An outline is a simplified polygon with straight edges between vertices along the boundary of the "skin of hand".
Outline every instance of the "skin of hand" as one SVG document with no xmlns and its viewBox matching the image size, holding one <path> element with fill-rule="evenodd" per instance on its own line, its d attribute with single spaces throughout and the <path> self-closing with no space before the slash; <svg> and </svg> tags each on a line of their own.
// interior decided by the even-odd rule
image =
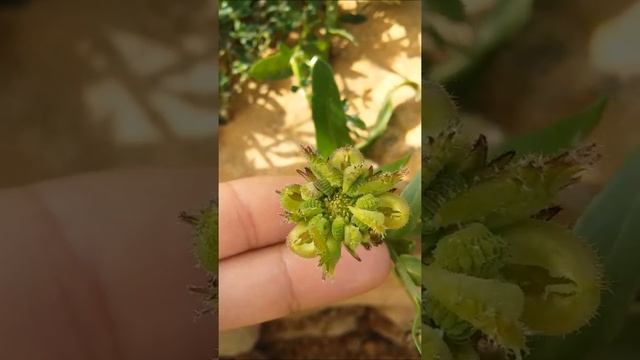
<svg viewBox="0 0 640 360">
<path fill-rule="evenodd" d="M 277 192 L 286 185 L 302 181 L 297 177 L 255 177 L 242 179 L 220 184 L 219 191 L 219 225 L 220 235 L 219 252 L 220 256 L 219 275 L 219 318 L 221 330 L 231 329 L 262 322 L 284 316 L 293 312 L 319 307 L 369 290 L 379 285 L 387 278 L 392 266 L 387 249 L 383 244 L 368 251 L 362 248 L 357 251 L 363 261 L 359 262 L 343 250 L 333 278 L 324 281 L 316 259 L 304 259 L 291 252 L 285 244 L 285 237 L 294 225 L 284 222 Z"/>
<path fill-rule="evenodd" d="M 203 271 L 197 268 L 191 246 L 192 228 L 178 220 L 177 215 L 182 209 L 194 213 L 206 205 L 216 192 L 216 172 L 193 170 L 130 170 L 70 177 L 19 188 L 0 190 L 0 326 L 0 358 L 37 360 L 114 359 L 211 359 L 217 346 L 217 320 L 214 316 L 196 318 L 194 311 L 203 308 L 202 299 L 187 290 L 187 285 L 204 285 L 206 281 Z"/>
</svg>

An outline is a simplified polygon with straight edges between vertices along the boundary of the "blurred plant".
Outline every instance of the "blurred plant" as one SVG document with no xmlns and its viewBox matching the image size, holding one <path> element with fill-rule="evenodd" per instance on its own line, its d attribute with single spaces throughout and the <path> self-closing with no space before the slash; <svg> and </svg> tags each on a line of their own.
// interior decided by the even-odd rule
<svg viewBox="0 0 640 360">
<path fill-rule="evenodd" d="M 561 210 L 553 205 L 558 192 L 578 181 L 579 175 L 594 159 L 593 147 L 571 148 L 591 130 L 602 112 L 603 103 L 593 111 L 563 120 L 551 129 L 505 144 L 503 154 L 490 160 L 486 139 L 481 135 L 476 140 L 461 134 L 454 105 L 440 88 L 430 84 L 424 117 L 434 135 L 427 137 L 423 165 L 422 203 L 423 207 L 422 248 L 423 322 L 424 340 L 429 346 L 425 353 L 427 359 L 478 358 L 478 353 L 497 352 L 503 358 L 520 358 L 528 351 L 525 337 L 529 334 L 559 336 L 570 333 L 586 325 L 594 316 L 599 305 L 602 286 L 600 265 L 596 253 L 581 239 L 592 240 L 584 234 L 573 232 L 549 221 Z M 526 149 L 518 154 L 514 149 Z M 590 117 L 595 111 L 597 118 Z"/>
<path fill-rule="evenodd" d="M 467 1 L 457 0 L 427 0 L 423 8 L 423 32 L 427 35 L 424 56 L 427 77 L 431 80 L 439 82 L 447 82 L 480 63 L 495 48 L 515 32 L 522 28 L 531 15 L 533 0 L 498 0 L 486 2 L 477 2 L 473 12 L 469 11 L 466 6 Z"/>
<path fill-rule="evenodd" d="M 296 79 L 295 89 L 303 89 L 308 85 L 309 67 L 308 62 L 312 57 L 317 56 L 328 59 L 332 38 L 339 37 L 355 42 L 353 36 L 342 27 L 342 23 L 360 23 L 366 20 L 359 7 L 353 13 L 340 13 L 336 0 L 300 0 L 296 1 L 278 0 L 221 0 L 219 4 L 219 32 L 225 36 L 219 36 L 219 89 L 222 120 L 228 118 L 228 103 L 233 92 L 239 91 L 243 83 L 250 78 L 260 81 L 266 81 L 284 79 L 293 75 Z"/>
<path fill-rule="evenodd" d="M 218 207 L 217 202 L 211 201 L 206 209 L 203 210 L 199 216 L 194 216 L 183 212 L 180 216 L 182 220 L 194 226 L 195 230 L 194 241 L 195 254 L 201 266 L 208 273 L 209 283 L 207 287 L 191 287 L 194 292 L 202 294 L 205 298 L 205 309 L 201 312 L 206 313 L 217 310 L 218 290 L 217 282 L 218 266 Z"/>
</svg>

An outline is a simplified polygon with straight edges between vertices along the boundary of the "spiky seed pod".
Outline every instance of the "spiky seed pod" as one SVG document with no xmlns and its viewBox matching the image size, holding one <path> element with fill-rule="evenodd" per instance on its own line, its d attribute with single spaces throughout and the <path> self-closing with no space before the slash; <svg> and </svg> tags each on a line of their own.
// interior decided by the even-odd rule
<svg viewBox="0 0 640 360">
<path fill-rule="evenodd" d="M 497 347 L 505 349 L 510 356 L 520 358 L 524 345 L 524 329 L 547 335 L 563 335 L 584 326 L 594 315 L 599 304 L 602 282 L 597 258 L 591 250 L 567 229 L 547 222 L 557 210 L 553 203 L 558 192 L 577 181 L 581 172 L 596 158 L 592 147 L 586 147 L 553 156 L 538 156 L 508 152 L 487 163 L 487 141 L 482 136 L 473 144 L 462 137 L 457 127 L 453 126 L 437 136 L 428 139 L 425 146 L 427 154 L 423 164 L 423 253 L 424 323 L 436 326 L 446 334 L 441 340 L 454 358 L 458 357 L 457 348 L 473 349 L 476 340 L 486 338 Z M 467 338 L 462 330 L 466 321 L 472 328 L 467 330 L 483 333 L 480 337 Z"/>
<path fill-rule="evenodd" d="M 281 203 L 287 219 L 297 224 L 288 236 L 287 242 L 293 251 L 304 257 L 319 257 L 323 275 L 332 275 L 339 259 L 342 246 L 355 258 L 360 260 L 355 250 L 361 245 L 367 249 L 372 245 L 380 245 L 388 229 L 399 229 L 408 223 L 410 208 L 404 199 L 392 193 L 402 176 L 402 172 L 374 171 L 371 163 L 354 147 L 338 148 L 327 160 L 307 146 L 303 149 L 309 161 L 309 167 L 298 172 L 309 182 L 304 184 L 287 186 L 280 193 Z"/>
<path fill-rule="evenodd" d="M 601 272 L 595 252 L 570 231 L 557 224 L 536 220 L 526 220 L 499 231 L 509 245 L 509 256 L 504 272 L 505 276 L 523 289 L 525 294 L 525 306 L 522 320 L 530 330 L 549 335 L 562 335 L 575 331 L 588 323 L 595 315 L 600 302 L 600 294 L 602 290 Z"/>
<path fill-rule="evenodd" d="M 506 244 L 504 240 L 498 236 L 494 235 L 490 230 L 480 223 L 473 223 L 458 231 L 441 239 L 433 253 L 434 259 L 434 264 L 442 268 L 453 272 L 462 273 L 483 278 L 493 278 L 498 277 L 499 270 L 503 267 L 506 262 Z"/>
<path fill-rule="evenodd" d="M 216 204 L 212 202 L 202 213 L 196 223 L 196 253 L 203 267 L 208 271 L 212 273 L 217 273 L 218 269 L 218 209 Z"/>
<path fill-rule="evenodd" d="M 432 296 L 426 295 L 426 302 L 429 306 L 425 306 L 425 313 L 446 335 L 452 342 L 460 343 L 469 340 L 477 331 L 473 325 L 462 319 L 442 305 L 442 303 Z"/>
<path fill-rule="evenodd" d="M 463 320 L 473 325 L 473 327 L 487 335 L 505 347 L 518 357 L 525 348 L 524 330 L 520 320 L 524 307 L 524 295 L 521 289 L 516 285 L 493 279 L 483 279 L 462 274 L 453 273 L 433 265 L 422 267 L 423 282 L 429 297 L 433 297 L 445 308 Z M 429 302 L 425 306 L 429 306 Z"/>
</svg>

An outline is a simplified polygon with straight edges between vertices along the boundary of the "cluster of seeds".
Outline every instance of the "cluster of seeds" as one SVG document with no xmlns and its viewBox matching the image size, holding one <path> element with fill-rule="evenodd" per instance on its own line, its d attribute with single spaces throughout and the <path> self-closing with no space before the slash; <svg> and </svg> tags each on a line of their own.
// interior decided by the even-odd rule
<svg viewBox="0 0 640 360">
<path fill-rule="evenodd" d="M 332 275 L 339 259 L 343 245 L 352 256 L 360 260 L 355 250 L 361 245 L 366 249 L 382 243 L 387 230 L 401 228 L 409 221 L 410 211 L 407 202 L 394 192 L 398 182 L 402 179 L 402 171 L 387 172 L 379 170 L 355 148 L 349 146 L 335 150 L 327 159 L 309 147 L 302 147 L 310 164 L 299 172 L 305 179 L 307 183 L 289 185 L 280 191 L 280 202 L 287 220 L 296 224 L 287 237 L 287 245 L 297 254 L 306 258 L 319 258 L 324 275 Z"/>
<path fill-rule="evenodd" d="M 504 358 L 521 358 L 526 351 L 526 336 L 531 333 L 543 335 L 563 335 L 581 328 L 594 316 L 599 305 L 602 285 L 598 261 L 593 251 L 570 231 L 549 221 L 559 210 L 553 203 L 559 191 L 578 181 L 579 175 L 594 158 L 593 148 L 589 147 L 552 156 L 518 155 L 511 151 L 488 162 L 487 141 L 482 135 L 474 142 L 461 135 L 456 125 L 427 140 L 423 165 L 423 341 L 432 345 L 423 350 L 427 359 L 458 359 L 460 349 L 477 354 L 481 343 L 490 343 L 503 352 Z"/>
</svg>

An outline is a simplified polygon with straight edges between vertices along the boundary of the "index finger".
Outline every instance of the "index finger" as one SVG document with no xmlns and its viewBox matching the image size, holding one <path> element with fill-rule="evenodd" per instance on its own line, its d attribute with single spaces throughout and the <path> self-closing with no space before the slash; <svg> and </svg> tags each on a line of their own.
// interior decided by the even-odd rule
<svg viewBox="0 0 640 360">
<path fill-rule="evenodd" d="M 299 177 L 289 176 L 273 177 L 263 176 L 247 178 L 221 183 L 219 187 L 219 227 L 220 231 L 219 244 L 220 258 L 222 259 L 242 253 L 249 250 L 265 247 L 283 241 L 293 225 L 285 222 L 279 202 L 277 191 L 290 184 L 301 182 Z"/>
</svg>

